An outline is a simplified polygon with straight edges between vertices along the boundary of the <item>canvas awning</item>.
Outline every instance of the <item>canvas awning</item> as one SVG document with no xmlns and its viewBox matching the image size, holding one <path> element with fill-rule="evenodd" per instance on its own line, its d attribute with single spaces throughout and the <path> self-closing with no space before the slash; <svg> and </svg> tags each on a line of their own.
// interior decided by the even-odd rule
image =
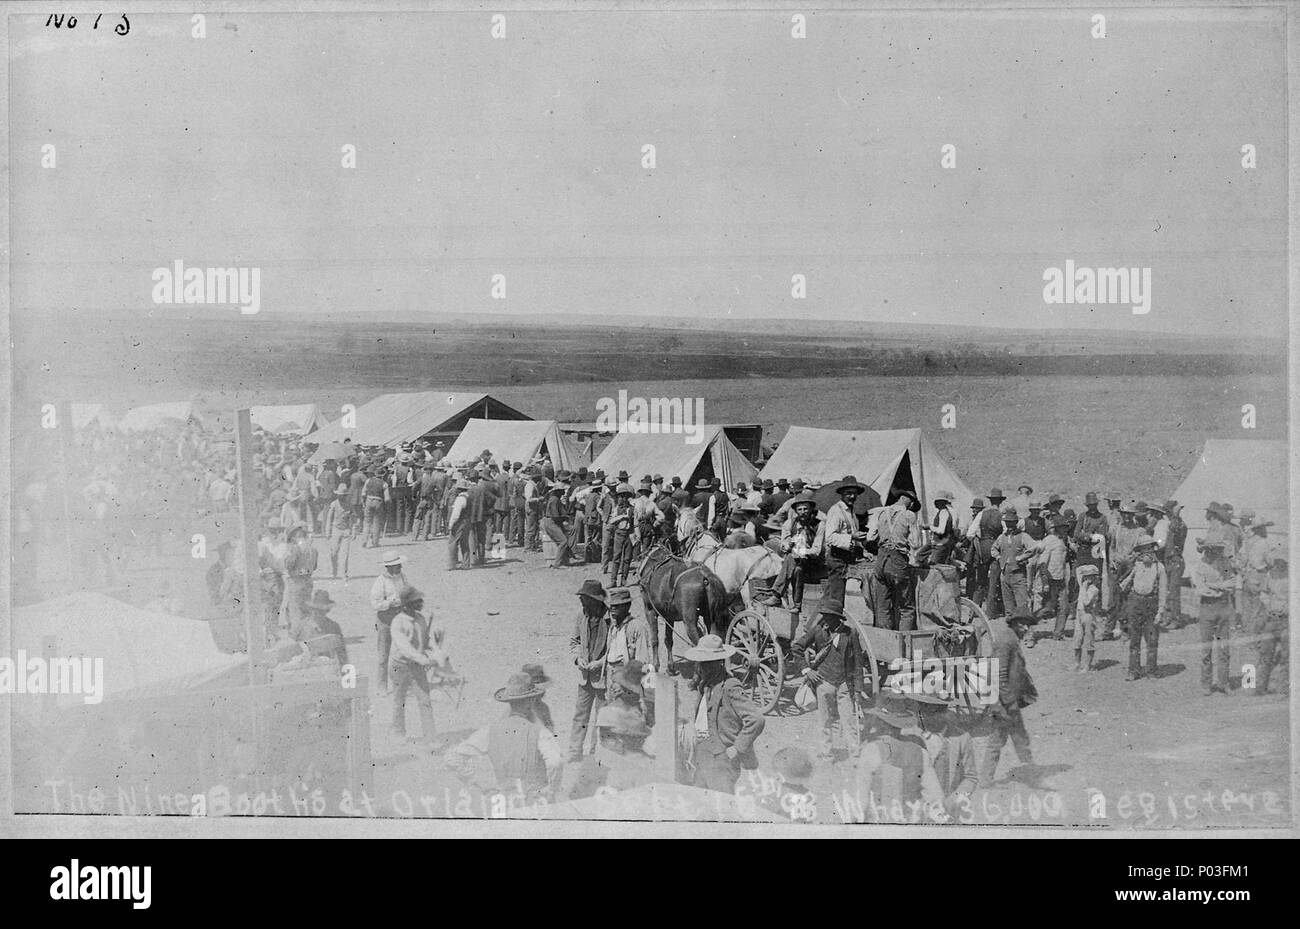
<svg viewBox="0 0 1300 929">
<path fill-rule="evenodd" d="M 498 462 L 505 460 L 528 463 L 544 448 L 556 470 L 565 469 L 572 470 L 588 462 L 574 439 L 562 433 L 556 421 L 518 421 L 471 419 L 446 454 L 453 463 L 477 458 L 483 450 L 490 450 Z"/>
<path fill-rule="evenodd" d="M 1237 515 L 1247 508 L 1255 511 L 1257 521 L 1272 521 L 1275 525 L 1268 531 L 1273 535 L 1289 535 L 1289 447 L 1286 441 L 1260 440 L 1230 440 L 1212 439 L 1206 441 L 1201 456 L 1187 477 L 1171 495 L 1182 507 L 1182 518 L 1189 528 L 1184 554 L 1190 567 L 1197 559 L 1195 539 L 1204 535 L 1208 527 L 1205 512 L 1209 502 L 1231 503 Z"/>
<path fill-rule="evenodd" d="M 958 514 L 968 513 L 974 495 L 920 429 L 847 431 L 791 426 L 759 476 L 764 479 L 797 478 L 825 483 L 837 482 L 847 475 L 853 475 L 887 502 L 890 489 L 897 487 L 909 487 L 918 493 L 922 518 L 929 520 L 934 496 L 945 489 L 954 495 L 952 506 Z"/>
<path fill-rule="evenodd" d="M 355 445 L 392 447 L 438 432 L 459 432 L 470 418 L 501 420 L 530 420 L 529 416 L 486 394 L 437 391 L 384 394 L 357 408 L 351 416 L 342 418 L 306 436 L 305 442 L 322 445 L 350 438 Z"/>
<path fill-rule="evenodd" d="M 736 482 L 751 482 L 758 471 L 726 436 L 721 426 L 703 426 L 697 443 L 692 444 L 689 440 L 696 437 L 683 433 L 649 434 L 624 432 L 617 434 L 591 465 L 593 470 L 603 470 L 608 475 L 615 475 L 621 470 L 626 470 L 633 481 L 638 481 L 646 474 L 661 474 L 667 481 L 678 475 L 688 485 L 703 476 L 720 478 L 724 487 L 731 488 Z"/>
<path fill-rule="evenodd" d="M 12 614 L 13 651 L 23 650 L 29 659 L 45 655 L 48 638 L 51 656 L 64 658 L 83 657 L 103 659 L 103 700 L 140 697 L 191 689 L 209 684 L 246 665 L 246 656 L 219 651 L 205 622 L 148 611 L 96 592 L 80 592 L 15 609 Z M 80 695 L 61 694 L 54 698 L 59 706 L 85 704 Z M 30 701 L 14 701 L 20 706 Z"/>
<path fill-rule="evenodd" d="M 255 406 L 250 409 L 250 419 L 253 426 L 259 427 L 269 433 L 280 435 L 305 435 L 326 425 L 326 419 L 320 412 L 318 404 L 310 404 Z"/>
<path fill-rule="evenodd" d="M 203 423 L 204 419 L 195 402 L 190 401 L 146 405 L 134 408 L 127 412 L 118 423 L 118 427 L 125 432 L 145 431 L 161 428 L 170 424 L 185 423 L 191 420 Z"/>
</svg>

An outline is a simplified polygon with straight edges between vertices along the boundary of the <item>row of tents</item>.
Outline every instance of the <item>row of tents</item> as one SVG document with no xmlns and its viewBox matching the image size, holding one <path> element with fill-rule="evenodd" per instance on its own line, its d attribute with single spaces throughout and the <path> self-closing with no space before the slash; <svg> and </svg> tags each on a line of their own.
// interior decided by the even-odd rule
<svg viewBox="0 0 1300 929">
<path fill-rule="evenodd" d="M 71 404 L 71 413 L 75 429 L 84 429 L 92 424 L 129 433 L 150 431 L 176 424 L 209 422 L 213 414 L 194 400 L 146 405 L 133 408 L 116 418 L 105 404 Z M 303 436 L 327 425 L 327 421 L 318 404 L 305 404 L 256 406 L 251 408 L 251 421 L 254 426 L 272 434 L 290 436 Z"/>
<path fill-rule="evenodd" d="M 679 476 L 691 484 L 717 476 L 726 487 L 763 478 L 798 477 L 827 484 L 851 474 L 871 489 L 859 501 L 864 509 L 886 500 L 893 489 L 915 490 L 926 515 L 936 492 L 951 491 L 958 512 L 966 513 L 975 494 L 920 429 L 874 430 L 835 430 L 793 425 L 761 468 L 736 443 L 748 444 L 744 433 L 718 424 L 695 434 L 620 432 L 592 459 L 573 424 L 536 419 L 486 393 L 429 391 L 384 394 L 328 423 L 317 403 L 252 407 L 252 423 L 269 433 L 296 436 L 317 447 L 312 460 L 343 456 L 356 446 L 393 447 L 420 439 L 443 441 L 451 461 L 471 460 L 488 449 L 500 460 L 529 461 L 544 453 L 558 469 L 574 470 L 583 465 L 612 474 Z M 1276 524 L 1275 532 L 1286 531 L 1289 520 L 1289 449 L 1286 442 L 1258 440 L 1208 440 L 1196 466 L 1172 496 L 1184 505 L 1184 516 L 1193 534 L 1204 530 L 1204 510 L 1211 501 L 1225 499 Z M 204 421 L 213 414 L 194 401 L 136 407 L 114 422 L 103 406 L 74 404 L 71 411 L 78 428 L 94 420 L 130 432 L 153 429 L 171 422 Z"/>
</svg>

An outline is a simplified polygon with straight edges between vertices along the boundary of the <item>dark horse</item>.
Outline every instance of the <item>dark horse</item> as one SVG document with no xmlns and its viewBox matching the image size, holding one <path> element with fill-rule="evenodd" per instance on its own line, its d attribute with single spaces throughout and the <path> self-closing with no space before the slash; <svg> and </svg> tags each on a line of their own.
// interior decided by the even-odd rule
<svg viewBox="0 0 1300 929">
<path fill-rule="evenodd" d="M 685 627 L 687 639 L 694 646 L 703 631 L 721 636 L 725 633 L 728 616 L 726 588 L 722 581 L 704 565 L 688 563 L 670 552 L 663 545 L 655 545 L 646 555 L 641 564 L 638 575 L 651 637 L 652 652 L 657 662 L 659 651 L 659 617 L 663 618 L 666 624 L 667 671 L 673 673 L 673 626 L 679 622 Z"/>
</svg>

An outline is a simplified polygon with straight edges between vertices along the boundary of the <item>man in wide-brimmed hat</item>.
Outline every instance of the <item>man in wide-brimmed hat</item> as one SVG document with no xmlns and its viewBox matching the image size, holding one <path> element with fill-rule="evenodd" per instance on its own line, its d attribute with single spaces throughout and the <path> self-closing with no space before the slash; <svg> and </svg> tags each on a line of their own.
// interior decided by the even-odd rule
<svg viewBox="0 0 1300 929">
<path fill-rule="evenodd" d="M 840 499 L 827 510 L 823 527 L 824 549 L 822 554 L 827 573 L 822 596 L 842 603 L 849 567 L 861 559 L 867 534 L 861 527 L 855 509 L 856 500 L 867 489 L 850 474 L 836 484 L 835 490 Z"/>
<path fill-rule="evenodd" d="M 380 572 L 371 588 L 370 597 L 371 606 L 376 612 L 376 625 L 379 666 L 378 687 L 381 695 L 388 693 L 389 677 L 389 661 L 391 646 L 391 623 L 413 588 L 403 573 L 404 555 L 390 551 L 380 561 Z"/>
<path fill-rule="evenodd" d="M 1157 533 L 1163 532 L 1163 558 L 1169 583 L 1169 594 L 1166 604 L 1166 625 L 1171 628 L 1182 628 L 1186 623 L 1181 606 L 1181 588 L 1186 569 L 1184 551 L 1187 535 L 1187 526 L 1181 515 L 1182 506 L 1175 499 L 1169 499 L 1161 506 L 1166 518 L 1157 524 Z"/>
<path fill-rule="evenodd" d="M 793 612 L 796 616 L 801 611 L 805 584 L 825 577 L 824 550 L 824 520 L 818 512 L 816 496 L 810 492 L 804 491 L 788 501 L 790 512 L 783 520 L 778 514 L 770 518 L 768 523 L 779 523 L 779 538 L 773 540 L 783 558 L 782 567 L 775 579 L 771 591 L 758 594 L 758 601 L 769 606 L 780 606 L 787 586 L 791 587 Z"/>
<path fill-rule="evenodd" d="M 653 642 L 647 621 L 633 614 L 631 591 L 625 587 L 615 587 L 608 590 L 609 627 L 605 666 L 605 684 L 607 693 L 616 672 L 634 660 L 639 660 L 652 672 L 656 656 L 652 648 Z"/>
<path fill-rule="evenodd" d="M 1216 692 L 1227 695 L 1229 686 L 1229 661 L 1232 631 L 1233 595 L 1238 582 L 1237 573 L 1225 551 L 1225 540 L 1207 535 L 1204 539 L 1197 539 L 1197 547 L 1201 554 L 1201 561 L 1192 568 L 1192 582 L 1199 599 L 1198 625 L 1201 648 L 1201 682 L 1203 694 L 1209 696 Z"/>
<path fill-rule="evenodd" d="M 931 551 L 928 559 L 930 564 L 951 564 L 960 535 L 957 514 L 953 511 L 954 493 L 949 490 L 941 490 L 934 496 L 934 513 L 930 525 L 930 539 Z"/>
<path fill-rule="evenodd" d="M 737 649 L 724 643 L 718 635 L 709 634 L 700 638 L 696 645 L 684 653 L 684 658 L 696 663 L 694 686 L 698 695 L 693 711 L 693 740 L 688 747 L 687 767 L 693 769 L 693 786 L 733 794 L 742 768 L 752 770 L 758 766 L 753 744 L 764 728 L 766 721 L 738 681 L 727 672 L 726 661 Z"/>
<path fill-rule="evenodd" d="M 578 695 L 572 722 L 567 760 L 576 760 L 582 756 L 592 714 L 603 704 L 605 692 L 605 664 L 608 642 L 607 593 L 599 580 L 587 579 L 576 592 L 582 609 L 575 621 L 574 631 L 570 638 L 570 650 L 579 673 Z"/>
<path fill-rule="evenodd" d="M 467 783 L 478 787 L 486 793 L 522 791 L 525 803 L 551 798 L 563 767 L 563 757 L 557 737 L 536 720 L 536 701 L 546 693 L 544 687 L 534 683 L 528 674 L 521 671 L 511 675 L 506 685 L 495 692 L 494 699 L 510 705 L 508 715 L 486 727 L 479 729 L 466 740 L 448 751 L 445 758 L 445 766 Z"/>
<path fill-rule="evenodd" d="M 918 806 L 925 812 L 923 821 L 944 824 L 952 821 L 944 807 L 945 795 L 935 770 L 934 759 L 942 748 L 942 738 L 932 739 L 927 745 L 926 731 L 921 725 L 920 711 L 921 705 L 945 706 L 945 701 L 936 696 L 922 693 L 897 694 L 887 690 L 877 697 L 874 705 L 865 712 L 869 730 L 854 773 L 857 794 L 869 798 L 885 811 L 885 819 L 896 822 L 909 822 Z"/>
<path fill-rule="evenodd" d="M 1237 559 L 1237 568 L 1241 575 L 1241 586 L 1239 591 L 1238 604 L 1242 626 L 1246 631 L 1257 627 L 1261 608 L 1261 595 L 1271 562 L 1271 556 L 1275 546 L 1268 536 L 1268 529 L 1275 524 L 1270 520 L 1255 520 L 1252 511 L 1249 532 L 1244 541 Z"/>
<path fill-rule="evenodd" d="M 1135 562 L 1131 570 L 1121 581 L 1120 586 L 1125 595 L 1125 618 L 1129 635 L 1129 662 L 1126 680 L 1133 681 L 1141 677 L 1140 654 L 1142 642 L 1146 641 L 1147 653 L 1146 675 L 1154 679 L 1158 673 L 1158 648 L 1159 632 L 1164 620 L 1164 606 L 1168 598 L 1168 582 L 1164 564 L 1157 557 L 1158 542 L 1153 538 L 1143 538 L 1134 545 Z"/>
<path fill-rule="evenodd" d="M 1021 642 L 1039 620 L 1026 609 L 1018 609 L 1007 617 L 990 620 L 993 643 L 992 665 L 998 672 L 997 700 L 989 707 L 989 720 L 993 731 L 988 741 L 980 767 L 979 780 L 981 788 L 991 788 L 994 783 L 1001 752 L 1009 737 L 1021 765 L 1034 765 L 1031 744 L 1023 719 L 1022 710 L 1037 700 L 1038 694 L 1028 670 Z"/>
<path fill-rule="evenodd" d="M 968 541 L 968 556 L 970 563 L 967 578 L 967 597 L 988 612 L 996 612 L 988 601 L 1000 602 L 1000 592 L 997 588 L 998 578 L 990 576 L 994 563 L 991 552 L 993 544 L 1002 530 L 1002 521 L 996 504 L 987 503 L 983 497 L 974 497 L 971 507 L 971 520 L 965 532 Z"/>
<path fill-rule="evenodd" d="M 296 638 L 300 634 L 302 625 L 307 621 L 306 606 L 314 586 L 313 576 L 318 564 L 318 553 L 309 536 L 309 528 L 304 524 L 298 524 L 291 529 L 288 536 L 289 546 L 284 556 L 284 570 L 286 586 L 285 595 L 290 635 Z"/>
<path fill-rule="evenodd" d="M 611 533 L 611 557 L 610 561 L 614 586 L 625 587 L 632 564 L 636 515 L 632 499 L 634 492 L 632 487 L 626 483 L 620 483 L 615 488 L 612 503 L 607 506 L 608 513 L 605 524 Z"/>
<path fill-rule="evenodd" d="M 307 606 L 308 621 L 303 628 L 303 640 L 325 636 L 337 636 L 337 646 L 332 653 L 341 666 L 348 663 L 347 651 L 343 633 L 339 624 L 328 615 L 329 611 L 335 604 L 329 593 L 321 588 L 313 592 L 312 597 Z"/>
<path fill-rule="evenodd" d="M 392 733 L 401 738 L 406 737 L 405 704 L 408 693 L 414 693 L 421 722 L 421 738 L 426 747 L 433 748 L 435 729 L 428 676 L 428 667 L 445 662 L 445 656 L 430 633 L 428 618 L 424 614 L 424 597 L 418 590 L 410 589 L 403 596 L 401 608 L 391 622 L 391 652 L 389 673 L 393 688 Z"/>
<path fill-rule="evenodd" d="M 915 491 L 908 488 L 895 488 L 892 501 L 876 514 L 877 557 L 874 578 L 874 625 L 907 631 L 915 628 L 914 581 L 912 567 L 915 555 L 922 543 L 919 520 L 916 511 L 918 501 Z"/>
<path fill-rule="evenodd" d="M 1110 573 L 1111 596 L 1102 633 L 1102 639 L 1118 638 L 1120 632 L 1115 628 L 1124 616 L 1124 600 L 1126 593 L 1120 589 L 1120 582 L 1131 570 L 1135 562 L 1135 546 L 1139 541 L 1148 537 L 1144 529 L 1136 524 L 1137 500 L 1126 500 L 1120 506 L 1120 524 L 1111 526 L 1108 549 Z"/>
<path fill-rule="evenodd" d="M 571 518 L 565 497 L 569 489 L 568 484 L 559 480 L 557 475 L 557 480 L 548 487 L 541 526 L 543 531 L 556 544 L 556 556 L 550 567 L 557 569 L 567 567 L 572 556 L 569 531 Z"/>
<path fill-rule="evenodd" d="M 637 710 L 628 706 L 611 704 L 601 707 L 596 715 L 595 726 L 597 734 L 595 748 L 575 769 L 571 784 L 564 795 L 565 800 L 578 800 L 593 796 L 602 789 L 617 791 L 629 790 L 655 781 L 654 758 L 645 751 L 645 743 L 652 730 Z"/>
<path fill-rule="evenodd" d="M 821 729 L 821 760 L 831 761 L 838 741 L 842 740 L 849 756 L 856 759 L 860 746 L 857 708 L 858 685 L 862 672 L 861 648 L 856 632 L 847 625 L 842 604 L 824 598 L 819 605 L 820 615 L 792 645 L 792 655 L 804 665 L 803 674 L 806 682 L 815 689 Z"/>
</svg>

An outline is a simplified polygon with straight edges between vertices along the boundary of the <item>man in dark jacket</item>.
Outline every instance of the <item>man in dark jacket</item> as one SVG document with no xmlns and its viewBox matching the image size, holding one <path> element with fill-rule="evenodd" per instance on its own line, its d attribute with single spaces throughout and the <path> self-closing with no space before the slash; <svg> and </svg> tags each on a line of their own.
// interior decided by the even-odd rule
<svg viewBox="0 0 1300 929">
<path fill-rule="evenodd" d="M 468 493 L 466 518 L 469 520 L 471 561 L 474 566 L 480 566 L 485 562 L 487 534 L 495 503 L 495 486 L 492 482 L 483 480 L 481 473 L 476 469 L 472 469 L 469 476 L 472 483 Z"/>
<path fill-rule="evenodd" d="M 753 770 L 759 765 L 753 750 L 755 741 L 764 729 L 765 721 L 738 681 L 727 672 L 725 664 L 727 658 L 736 653 L 736 649 L 723 643 L 719 636 L 711 634 L 701 637 L 696 646 L 686 651 L 683 657 L 696 663 L 696 679 L 694 683 L 698 696 L 692 715 L 694 740 L 690 750 L 691 762 L 694 767 L 694 786 L 733 794 L 741 769 Z"/>
<path fill-rule="evenodd" d="M 607 599 L 606 593 L 599 580 L 590 579 L 584 582 L 577 594 L 581 604 L 581 614 L 577 617 L 573 634 L 570 639 L 570 649 L 579 673 L 578 697 L 573 718 L 567 760 L 576 761 L 582 758 L 592 715 L 603 705 L 605 696 L 605 661 L 608 642 Z"/>
<path fill-rule="evenodd" d="M 836 722 L 851 759 L 857 757 L 861 743 L 857 705 L 858 685 L 862 672 L 861 648 L 856 634 L 845 622 L 842 604 L 824 599 L 820 605 L 820 616 L 792 646 L 792 651 L 797 660 L 804 664 L 803 678 L 815 689 L 821 726 L 821 760 L 832 761 L 836 740 L 833 729 Z"/>
<path fill-rule="evenodd" d="M 993 659 L 998 675 L 997 701 L 990 707 L 990 724 L 992 728 L 980 767 L 979 786 L 986 789 L 993 786 L 1001 752 L 1009 737 L 1022 765 L 1033 766 L 1030 740 L 1022 716 L 1022 709 L 1036 701 L 1038 695 L 1028 671 L 1021 641 L 1038 620 L 1026 609 L 1021 609 L 1002 619 L 989 620 L 993 635 Z"/>
</svg>

